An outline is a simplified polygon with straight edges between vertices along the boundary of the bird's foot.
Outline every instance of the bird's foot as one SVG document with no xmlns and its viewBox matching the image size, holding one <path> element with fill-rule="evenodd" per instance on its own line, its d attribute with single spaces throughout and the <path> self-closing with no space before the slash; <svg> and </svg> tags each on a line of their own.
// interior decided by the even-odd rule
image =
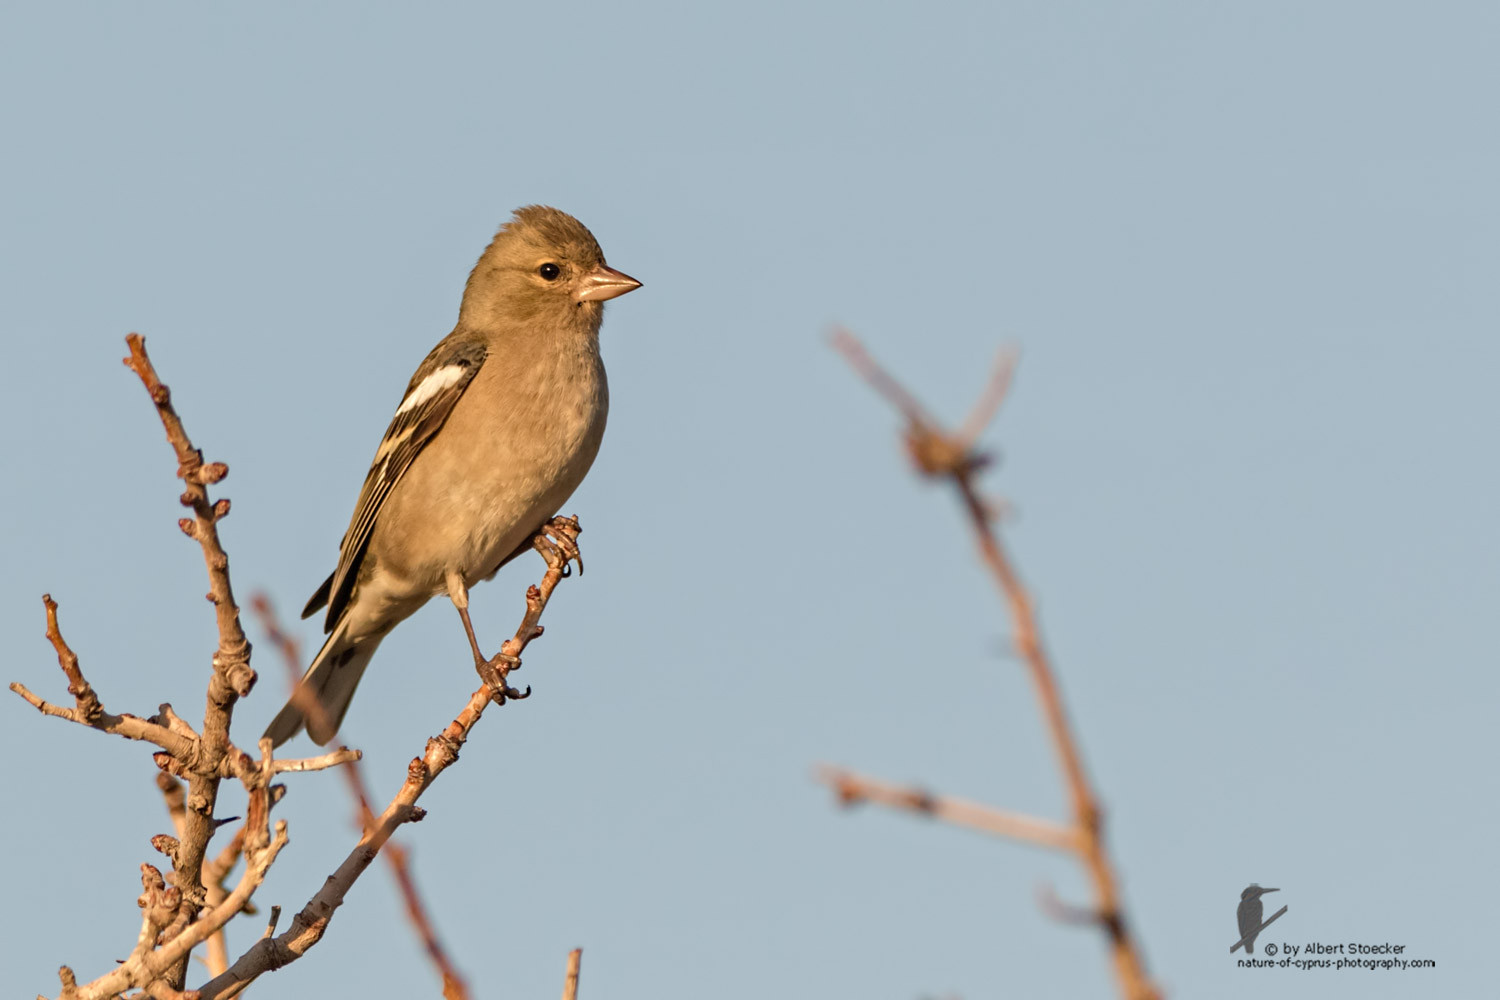
<svg viewBox="0 0 1500 1000">
<path fill-rule="evenodd" d="M 501 652 L 487 661 L 476 663 L 476 668 L 483 682 L 489 690 L 492 702 L 501 706 L 508 700 L 523 700 L 532 694 L 529 684 L 523 692 L 508 685 L 508 675 L 521 667 L 521 658 Z"/>
<path fill-rule="evenodd" d="M 531 541 L 551 569 L 559 569 L 563 578 L 571 575 L 570 562 L 577 562 L 579 576 L 584 570 L 577 538 L 582 529 L 576 517 L 558 515 L 543 525 Z"/>
</svg>

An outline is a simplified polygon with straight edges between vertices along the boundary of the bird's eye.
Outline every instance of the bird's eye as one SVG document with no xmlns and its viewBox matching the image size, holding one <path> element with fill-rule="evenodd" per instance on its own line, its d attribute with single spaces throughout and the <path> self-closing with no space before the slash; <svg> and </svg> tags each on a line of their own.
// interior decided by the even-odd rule
<svg viewBox="0 0 1500 1000">
<path fill-rule="evenodd" d="M 559 277 L 561 272 L 558 265 L 550 261 L 539 266 L 538 273 L 544 280 L 553 281 Z"/>
</svg>

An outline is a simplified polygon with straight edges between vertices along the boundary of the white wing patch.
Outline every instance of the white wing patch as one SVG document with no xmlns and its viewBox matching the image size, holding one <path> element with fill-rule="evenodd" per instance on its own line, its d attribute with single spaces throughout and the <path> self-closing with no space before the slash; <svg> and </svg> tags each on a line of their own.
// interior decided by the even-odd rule
<svg viewBox="0 0 1500 1000">
<path fill-rule="evenodd" d="M 433 371 L 408 394 L 395 412 L 398 417 L 424 404 L 439 393 L 457 383 L 469 373 L 469 365 L 447 365 Z"/>
</svg>

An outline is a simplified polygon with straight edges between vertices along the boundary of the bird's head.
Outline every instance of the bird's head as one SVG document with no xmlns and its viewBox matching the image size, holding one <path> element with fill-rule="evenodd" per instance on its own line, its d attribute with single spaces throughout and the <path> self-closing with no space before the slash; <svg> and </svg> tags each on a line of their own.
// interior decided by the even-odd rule
<svg viewBox="0 0 1500 1000">
<path fill-rule="evenodd" d="M 1252 884 L 1242 891 L 1242 900 L 1256 899 L 1267 893 L 1280 891 L 1276 888 L 1262 888 L 1256 884 Z"/>
<path fill-rule="evenodd" d="M 502 227 L 471 272 L 460 311 L 460 322 L 478 326 L 545 321 L 597 331 L 604 301 L 641 287 L 640 282 L 606 265 L 604 254 L 590 231 L 579 220 L 557 209 L 543 206 L 528 206 L 516 210 L 511 220 Z"/>
</svg>

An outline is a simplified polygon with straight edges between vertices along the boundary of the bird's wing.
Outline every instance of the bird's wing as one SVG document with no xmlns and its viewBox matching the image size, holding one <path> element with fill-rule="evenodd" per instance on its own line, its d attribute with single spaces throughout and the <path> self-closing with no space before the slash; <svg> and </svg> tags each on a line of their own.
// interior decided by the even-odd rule
<svg viewBox="0 0 1500 1000">
<path fill-rule="evenodd" d="M 427 357 L 411 380 L 369 470 L 348 529 L 342 541 L 337 569 L 310 601 L 302 616 L 309 617 L 326 601 L 329 607 L 324 632 L 331 632 L 347 607 L 372 533 L 387 497 L 421 450 L 439 430 L 487 357 L 485 342 L 476 338 L 444 339 Z"/>
</svg>

